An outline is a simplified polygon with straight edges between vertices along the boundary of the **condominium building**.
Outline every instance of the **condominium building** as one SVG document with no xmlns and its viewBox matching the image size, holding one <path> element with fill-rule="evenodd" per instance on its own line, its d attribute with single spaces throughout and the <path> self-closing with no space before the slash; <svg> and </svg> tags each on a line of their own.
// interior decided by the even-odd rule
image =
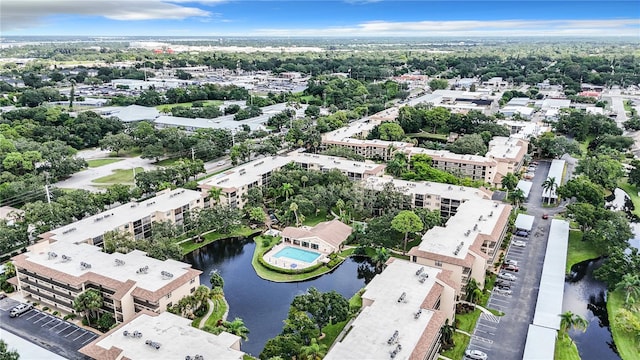
<svg viewBox="0 0 640 360">
<path fill-rule="evenodd" d="M 460 204 L 455 215 L 449 218 L 445 225 L 432 228 L 423 235 L 421 243 L 408 252 L 412 261 L 421 264 L 441 268 L 453 272 L 451 277 L 457 285 L 456 290 L 464 294 L 464 288 L 471 276 L 483 287 L 486 271 L 496 260 L 497 255 L 507 230 L 511 206 L 505 204 L 483 199 L 471 199 Z"/>
<path fill-rule="evenodd" d="M 73 302 L 75 298 L 86 290 L 93 289 L 100 292 L 104 301 L 99 313 L 110 313 L 117 322 L 126 322 L 143 310 L 161 312 L 193 292 L 200 284 L 199 279 L 200 271 L 191 268 L 190 264 L 172 260 L 161 261 L 147 256 L 145 252 L 135 250 L 126 254 L 116 253 L 110 254 L 102 252 L 99 247 L 85 243 L 75 244 L 58 241 L 54 242 L 45 240 L 29 247 L 29 251 L 12 259 L 16 269 L 17 288 L 25 297 L 48 305 L 67 313 L 74 313 Z"/>
<path fill-rule="evenodd" d="M 490 184 L 494 184 L 494 180 L 498 167 L 498 161 L 484 156 L 463 154 L 457 154 L 444 150 L 435 150 L 413 147 L 405 150 L 406 155 L 409 159 L 418 154 L 423 154 L 429 156 L 432 160 L 432 167 L 452 173 L 460 177 L 467 177 L 473 180 L 479 180 Z"/>
<path fill-rule="evenodd" d="M 354 161 L 342 158 L 295 151 L 284 156 L 277 156 L 255 160 L 229 170 L 211 178 L 199 185 L 203 192 L 207 192 L 213 188 L 219 188 L 221 192 L 219 202 L 241 208 L 246 204 L 245 194 L 253 187 L 267 186 L 273 172 L 279 170 L 285 166 L 292 163 L 303 169 L 316 170 L 324 172 L 332 170 L 338 170 L 354 182 L 372 177 L 380 176 L 384 174 L 385 165 L 366 162 Z"/>
<path fill-rule="evenodd" d="M 440 348 L 441 328 L 447 318 L 452 324 L 455 308 L 455 290 L 447 270 L 421 265 L 398 259 L 394 259 L 389 262 L 385 270 L 374 278 L 366 287 L 362 297 L 362 309 L 353 322 L 349 323 L 343 337 L 338 339 L 324 358 L 328 360 L 357 359 L 437 359 Z"/>
<path fill-rule="evenodd" d="M 362 182 L 362 186 L 366 189 L 380 191 L 384 190 L 386 184 L 391 183 L 397 190 L 407 195 L 410 202 L 407 206 L 409 208 L 426 208 L 432 210 L 439 210 L 442 217 L 447 218 L 455 214 L 462 203 L 472 199 L 490 199 L 491 193 L 487 190 L 426 181 L 419 182 L 415 182 L 397 179 L 389 176 L 382 177 L 370 177 Z"/>
<path fill-rule="evenodd" d="M 133 235 L 135 239 L 147 238 L 151 233 L 151 223 L 156 222 L 167 221 L 177 224 L 182 224 L 185 213 L 195 208 L 204 208 L 205 202 L 202 193 L 197 191 L 182 189 L 171 190 L 167 189 L 156 196 L 141 202 L 131 202 L 83 219 L 39 235 L 40 239 L 71 244 L 87 243 L 101 247 L 104 241 L 104 234 L 111 231 L 127 232 Z"/>
<path fill-rule="evenodd" d="M 515 173 L 519 171 L 525 160 L 525 156 L 528 152 L 528 141 L 514 137 L 495 137 L 489 142 L 488 151 L 484 156 L 497 162 L 497 175 L 494 180 L 496 184 L 499 184 L 504 176 L 509 173 Z"/>
<path fill-rule="evenodd" d="M 216 335 L 190 326 L 192 321 L 167 312 L 159 314 L 146 311 L 142 311 L 125 323 L 118 326 L 80 349 L 79 352 L 96 360 L 145 359 L 176 359 L 199 360 L 209 359 L 242 360 L 245 354 L 240 349 L 240 337 L 226 332 L 222 332 Z"/>
</svg>

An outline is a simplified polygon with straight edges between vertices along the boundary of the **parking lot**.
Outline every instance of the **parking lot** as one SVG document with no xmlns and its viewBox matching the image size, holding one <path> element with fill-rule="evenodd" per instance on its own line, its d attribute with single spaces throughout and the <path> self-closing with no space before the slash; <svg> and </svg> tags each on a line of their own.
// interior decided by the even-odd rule
<svg viewBox="0 0 640 360">
<path fill-rule="evenodd" d="M 487 354 L 489 359 L 522 359 L 528 327 L 533 318 L 544 258 L 550 221 L 542 218 L 543 214 L 549 212 L 553 213 L 557 209 L 543 208 L 541 196 L 542 192 L 541 183 L 547 178 L 549 162 L 541 162 L 537 169 L 529 198 L 526 204 L 528 214 L 535 216 L 532 231 L 527 237 L 514 235 L 504 258 L 517 261 L 518 265 L 518 272 L 500 270 L 518 277 L 515 281 L 504 281 L 510 284 L 511 294 L 501 293 L 494 288 L 487 304 L 487 308 L 502 311 L 505 315 L 500 317 L 482 313 L 472 334 L 468 348 L 479 350 Z M 524 247 L 513 246 L 513 241 L 522 241 L 526 243 Z"/>
<path fill-rule="evenodd" d="M 9 311 L 20 302 L 9 298 L 0 300 L 0 327 L 3 329 L 68 359 L 84 359 L 88 358 L 76 351 L 98 337 L 96 333 L 82 328 L 72 323 L 46 312 L 35 309 L 30 310 L 14 318 L 10 318 Z"/>
</svg>

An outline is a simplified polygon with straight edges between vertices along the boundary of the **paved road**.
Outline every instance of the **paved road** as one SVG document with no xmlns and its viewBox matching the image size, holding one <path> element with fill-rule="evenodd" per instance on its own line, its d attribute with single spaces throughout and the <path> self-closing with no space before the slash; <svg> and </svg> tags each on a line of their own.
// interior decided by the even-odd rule
<svg viewBox="0 0 640 360">
<path fill-rule="evenodd" d="M 529 324 L 532 322 L 536 304 L 544 258 L 550 225 L 550 220 L 543 220 L 542 215 L 546 213 L 552 215 L 560 210 L 556 208 L 542 208 L 542 189 L 541 185 L 547 177 L 550 165 L 549 161 L 541 161 L 534 176 L 532 189 L 528 200 L 524 205 L 527 209 L 527 214 L 535 216 L 532 233 L 526 243 L 526 247 L 522 248 L 511 246 L 505 258 L 519 261 L 519 273 L 512 273 L 518 277 L 512 286 L 512 295 L 505 296 L 493 292 L 486 307 L 502 311 L 506 314 L 501 317 L 482 315 L 477 324 L 470 342 L 469 349 L 478 349 L 488 354 L 490 359 L 500 359 L 513 360 L 522 358 Z"/>
<path fill-rule="evenodd" d="M 139 157 L 133 158 L 125 158 L 121 161 L 94 168 L 89 168 L 74 174 L 69 178 L 53 185 L 60 188 L 81 189 L 97 192 L 101 189 L 95 187 L 92 180 L 112 174 L 113 170 L 122 169 L 132 169 L 141 167 L 145 170 L 151 170 L 156 168 L 157 166 L 152 163 L 152 160 L 148 159 L 143 159 Z M 96 156 L 95 150 L 92 155 Z M 109 156 L 104 156 L 105 158 Z M 93 157 L 94 159 L 98 157 Z"/>
</svg>

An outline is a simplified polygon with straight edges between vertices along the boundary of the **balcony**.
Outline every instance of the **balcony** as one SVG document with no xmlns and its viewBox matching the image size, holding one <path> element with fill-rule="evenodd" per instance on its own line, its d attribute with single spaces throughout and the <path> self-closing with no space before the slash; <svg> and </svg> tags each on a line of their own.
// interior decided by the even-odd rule
<svg viewBox="0 0 640 360">
<path fill-rule="evenodd" d="M 48 301 L 57 306 L 60 305 L 60 307 L 68 308 L 72 308 L 73 306 L 72 302 L 67 299 L 63 298 L 57 298 L 42 292 L 37 291 L 37 288 L 29 287 L 23 287 L 21 289 L 29 294 L 33 297 L 37 297 L 48 300 Z"/>
<path fill-rule="evenodd" d="M 78 293 L 72 294 L 62 292 L 58 290 L 45 286 L 41 283 L 37 283 L 32 281 L 25 277 L 20 279 L 22 284 L 29 284 L 28 288 L 38 289 L 41 291 L 45 291 L 56 295 L 72 301 L 77 297 Z M 23 285 L 23 289 L 25 288 Z"/>
<path fill-rule="evenodd" d="M 43 281 L 45 283 L 51 284 L 63 289 L 78 293 L 82 292 L 82 289 L 69 286 L 69 285 L 61 283 L 50 278 L 47 278 L 32 272 L 22 269 L 21 269 L 18 274 L 19 275 L 26 275 L 33 278 Z"/>
<path fill-rule="evenodd" d="M 153 303 L 136 299 L 134 299 L 134 304 L 135 308 L 139 311 L 139 307 L 141 310 L 142 308 L 147 309 L 151 311 L 155 311 L 159 309 L 159 304 L 157 303 Z"/>
</svg>

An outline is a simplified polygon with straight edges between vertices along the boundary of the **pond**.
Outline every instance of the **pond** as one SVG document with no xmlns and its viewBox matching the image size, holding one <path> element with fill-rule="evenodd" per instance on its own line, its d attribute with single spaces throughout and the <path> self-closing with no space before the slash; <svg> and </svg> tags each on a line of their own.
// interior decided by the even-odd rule
<svg viewBox="0 0 640 360">
<path fill-rule="evenodd" d="M 226 299 L 230 307 L 228 320 L 238 317 L 243 319 L 250 332 L 248 341 L 242 343 L 242 350 L 254 356 L 259 356 L 267 340 L 279 334 L 283 326 L 283 321 L 287 316 L 290 304 L 295 296 L 306 292 L 309 287 L 314 287 L 323 292 L 334 290 L 348 299 L 375 276 L 374 267 L 367 258 L 349 258 L 335 270 L 316 279 L 293 283 L 278 283 L 265 280 L 257 276 L 251 264 L 255 245 L 252 239 L 227 239 L 214 242 L 187 255 L 184 260 L 195 268 L 204 272 L 200 277 L 201 284 L 210 286 L 210 273 L 214 270 L 219 271 L 225 282 L 224 290 Z"/>
</svg>

